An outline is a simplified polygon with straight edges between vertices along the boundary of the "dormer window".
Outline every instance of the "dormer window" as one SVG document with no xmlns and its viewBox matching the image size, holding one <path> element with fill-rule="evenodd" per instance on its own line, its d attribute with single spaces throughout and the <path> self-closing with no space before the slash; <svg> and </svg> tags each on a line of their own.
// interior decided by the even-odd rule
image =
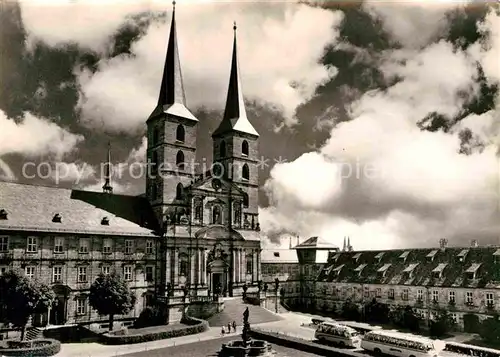
<svg viewBox="0 0 500 357">
<path fill-rule="evenodd" d="M 7 220 L 8 218 L 8 214 L 6 210 L 5 209 L 1 209 L 0 212 L 0 220 Z"/>
<path fill-rule="evenodd" d="M 103 217 L 101 221 L 101 225 L 104 225 L 109 226 L 109 218 L 107 217 Z"/>
<path fill-rule="evenodd" d="M 404 261 L 406 261 L 407 258 L 409 254 L 409 251 L 405 251 L 398 257 Z"/>
<path fill-rule="evenodd" d="M 57 223 L 61 223 L 62 219 L 61 215 L 57 213 L 58 214 L 55 214 L 52 220 L 52 222 Z"/>
<path fill-rule="evenodd" d="M 465 271 L 467 279 L 471 280 L 475 280 L 477 277 L 477 273 L 481 264 L 479 263 L 474 263 Z"/>
<path fill-rule="evenodd" d="M 356 262 L 360 259 L 361 255 L 361 253 L 358 253 L 353 256 L 353 260 L 357 261 Z"/>
<path fill-rule="evenodd" d="M 428 260 L 433 261 L 438 251 L 436 250 L 434 250 L 430 252 L 426 257 Z"/>
<path fill-rule="evenodd" d="M 403 273 L 406 274 L 407 277 L 410 278 L 412 277 L 413 272 L 418 265 L 418 263 L 412 263 L 403 270 Z"/>
<path fill-rule="evenodd" d="M 432 274 L 433 278 L 437 279 L 441 279 L 442 278 L 442 274 L 444 270 L 447 265 L 448 264 L 441 263 L 443 264 L 439 264 L 432 272 Z"/>
<path fill-rule="evenodd" d="M 333 257 L 332 259 L 334 263 L 335 262 L 339 259 L 339 258 L 341 254 L 340 253 L 336 253 Z"/>
<path fill-rule="evenodd" d="M 457 257 L 459 261 L 459 262 L 463 262 L 465 259 L 469 251 L 468 249 L 463 249 L 458 255 Z"/>
<path fill-rule="evenodd" d="M 375 257 L 376 260 L 377 258 L 378 262 L 379 263 L 380 263 L 384 255 L 384 252 L 382 252 L 378 253 Z"/>
<path fill-rule="evenodd" d="M 358 266 L 354 271 L 358 273 L 358 274 L 360 277 L 364 269 L 367 265 L 368 264 L 362 264 Z"/>
<path fill-rule="evenodd" d="M 280 257 L 280 253 L 278 252 L 274 252 L 274 257 Z"/>
<path fill-rule="evenodd" d="M 342 269 L 344 266 L 344 264 L 343 264 L 339 266 L 334 269 L 333 270 L 333 276 L 337 277 L 340 273 Z"/>
<path fill-rule="evenodd" d="M 378 274 L 380 274 L 383 278 L 390 267 L 392 265 L 390 264 L 384 264 L 381 268 L 377 270 Z"/>
</svg>

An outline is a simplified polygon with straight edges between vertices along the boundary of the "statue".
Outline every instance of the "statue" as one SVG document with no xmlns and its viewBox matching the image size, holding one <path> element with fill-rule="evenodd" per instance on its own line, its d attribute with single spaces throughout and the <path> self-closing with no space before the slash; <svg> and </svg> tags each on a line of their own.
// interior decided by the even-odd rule
<svg viewBox="0 0 500 357">
<path fill-rule="evenodd" d="M 249 310 L 247 306 L 243 314 L 243 323 L 242 338 L 244 346 L 245 347 L 247 347 L 249 342 L 250 342 L 250 338 L 249 334 L 250 330 L 249 317 Z"/>
</svg>

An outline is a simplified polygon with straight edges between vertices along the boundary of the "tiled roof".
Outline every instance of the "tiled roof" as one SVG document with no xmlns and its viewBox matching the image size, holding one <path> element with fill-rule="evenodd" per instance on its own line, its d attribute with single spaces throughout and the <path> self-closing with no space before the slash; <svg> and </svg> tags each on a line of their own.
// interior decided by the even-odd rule
<svg viewBox="0 0 500 357">
<path fill-rule="evenodd" d="M 338 247 L 334 245 L 319 237 L 311 237 L 302 243 L 294 247 L 294 249 L 309 249 L 314 248 L 319 249 L 338 250 Z"/>
<path fill-rule="evenodd" d="M 298 263 L 297 252 L 293 250 L 287 249 L 263 249 L 261 253 L 261 263 L 267 263 L 265 264 L 274 263 Z"/>
<path fill-rule="evenodd" d="M 452 247 L 441 249 L 417 249 L 374 251 L 363 251 L 361 256 L 357 261 L 353 258 L 357 252 L 345 252 L 331 253 L 327 263 L 318 277 L 318 281 L 325 281 L 351 283 L 406 285 L 421 286 L 475 287 L 500 288 L 500 258 L 494 255 L 499 249 L 499 247 L 484 247 L 470 248 L 465 256 L 461 253 L 466 249 Z M 399 258 L 406 250 L 409 254 L 405 260 Z M 475 272 L 475 280 L 471 279 L 466 272 Z M 355 270 L 362 264 L 367 264 L 360 272 Z M 428 258 L 430 252 L 433 259 Z M 339 274 L 333 274 L 336 270 Z"/>
<path fill-rule="evenodd" d="M 151 236 L 158 230 L 158 223 L 148 202 L 145 198 L 137 196 L 129 196 L 41 186 L 30 185 L 7 182 L 0 182 L 0 210 L 4 209 L 7 213 L 7 219 L 0 219 L 0 230 L 6 230 L 97 234 Z M 103 217 L 108 217 L 109 225 L 102 225 Z M 52 220 L 57 213 L 60 217 L 60 222 Z"/>
</svg>

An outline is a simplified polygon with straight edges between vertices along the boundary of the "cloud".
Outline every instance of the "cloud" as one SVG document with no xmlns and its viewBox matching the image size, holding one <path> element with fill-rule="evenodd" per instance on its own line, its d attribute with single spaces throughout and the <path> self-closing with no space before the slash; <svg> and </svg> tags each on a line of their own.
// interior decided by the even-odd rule
<svg viewBox="0 0 500 357">
<path fill-rule="evenodd" d="M 420 130 L 416 124 L 429 114 L 436 112 L 451 118 L 461 113 L 463 105 L 478 94 L 476 60 L 472 54 L 454 49 L 452 45 L 442 41 L 430 45 L 421 50 L 401 49 L 386 53 L 379 68 L 391 85 L 387 88 L 368 92 L 350 107 L 351 121 L 339 123 L 332 129 L 330 138 L 320 150 L 304 155 L 294 162 L 275 166 L 266 185 L 275 206 L 261 213 L 261 224 L 264 234 L 275 240 L 287 232 L 299 233 L 303 236 L 320 235 L 339 246 L 344 236 L 350 236 L 355 249 L 373 249 L 437 245 L 440 238 L 448 238 L 451 245 L 464 245 L 469 239 L 478 239 L 488 243 L 496 242 L 499 226 L 497 214 L 498 210 L 500 174 L 498 152 L 498 111 L 468 117 L 450 132 Z M 468 127 L 486 140 L 484 149 L 474 151 L 469 155 L 460 154 L 459 130 Z M 335 173 L 341 172 L 341 181 Z"/>
<path fill-rule="evenodd" d="M 78 184 L 82 182 L 86 181 L 90 179 L 94 179 L 96 174 L 95 168 L 86 163 L 78 163 L 56 162 L 53 166 L 53 168 L 50 172 L 50 179 L 54 181 L 57 184 L 64 182 L 70 182 L 74 184 Z"/>
<path fill-rule="evenodd" d="M 437 2 L 434 0 L 425 0 L 400 2 L 390 1 L 368 0 L 363 3 L 364 9 L 375 19 L 380 20 L 384 28 L 392 37 L 396 41 L 406 47 L 415 48 L 420 48 L 430 43 L 447 28 L 449 21 L 446 15 L 452 10 L 465 5 L 470 1 L 445 1 Z"/>
<path fill-rule="evenodd" d="M 18 179 L 17 178 L 12 170 L 6 162 L 0 158 L 0 180 L 5 181 L 15 181 Z"/>
<path fill-rule="evenodd" d="M 18 121 L 8 118 L 4 112 L 0 110 L 0 126 L 2 129 L 0 132 L 0 155 L 16 153 L 30 156 L 53 155 L 59 159 L 65 154 L 70 152 L 83 140 L 83 136 L 74 134 L 52 122 L 47 119 L 37 117 L 26 111 L 22 118 Z"/>
<path fill-rule="evenodd" d="M 314 96 L 318 86 L 332 78 L 336 73 L 336 68 L 323 66 L 320 61 L 326 47 L 336 41 L 338 34 L 336 29 L 343 19 L 342 13 L 312 7 L 302 4 L 284 3 L 274 4 L 244 3 L 237 7 L 224 4 L 206 5 L 196 8 L 178 7 L 177 22 L 181 61 L 189 107 L 194 110 L 204 107 L 222 111 L 227 91 L 233 35 L 231 26 L 234 19 L 238 24 L 238 47 L 244 95 L 247 100 L 258 102 L 282 113 L 286 125 L 296 124 L 295 110 Z M 104 127 L 113 132 L 141 130 L 145 120 L 154 108 L 159 90 L 171 14 L 166 23 L 153 22 L 145 35 L 131 46 L 132 55 L 122 55 L 100 62 L 96 74 L 86 70 L 77 70 L 80 93 L 78 106 L 82 114 L 82 122 L 89 127 Z"/>
</svg>

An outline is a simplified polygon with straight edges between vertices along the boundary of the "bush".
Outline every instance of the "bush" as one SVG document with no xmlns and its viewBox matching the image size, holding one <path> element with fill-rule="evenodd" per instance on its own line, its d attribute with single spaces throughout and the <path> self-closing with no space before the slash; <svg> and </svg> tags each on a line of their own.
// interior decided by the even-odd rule
<svg viewBox="0 0 500 357">
<path fill-rule="evenodd" d="M 166 322 L 166 317 L 164 313 L 161 308 L 157 307 L 146 307 L 140 314 L 136 321 L 134 323 L 134 327 L 137 328 L 149 327 L 154 326 L 162 325 Z"/>
<path fill-rule="evenodd" d="M 496 345 L 500 345 L 500 321 L 497 315 L 495 317 L 484 320 L 481 324 L 480 334 L 481 338 L 488 342 Z"/>
<path fill-rule="evenodd" d="M 105 334 L 101 335 L 101 342 L 110 345 L 115 345 L 132 344 L 152 341 L 190 335 L 200 333 L 208 330 L 209 326 L 207 321 L 197 319 L 190 317 L 188 317 L 181 322 L 191 326 L 179 326 L 178 328 L 161 331 L 163 330 L 141 334 L 116 336 L 111 334 Z"/>
<path fill-rule="evenodd" d="M 22 345 L 17 344 L 17 346 L 13 346 L 12 342 L 20 342 L 18 341 L 10 341 L 9 345 L 13 348 L 0 348 L 0 354 L 5 356 L 28 357 L 45 357 L 52 356 L 60 352 L 61 346 L 60 342 L 56 340 L 50 339 L 41 339 L 37 340 L 29 341 L 30 346 Z"/>
</svg>

